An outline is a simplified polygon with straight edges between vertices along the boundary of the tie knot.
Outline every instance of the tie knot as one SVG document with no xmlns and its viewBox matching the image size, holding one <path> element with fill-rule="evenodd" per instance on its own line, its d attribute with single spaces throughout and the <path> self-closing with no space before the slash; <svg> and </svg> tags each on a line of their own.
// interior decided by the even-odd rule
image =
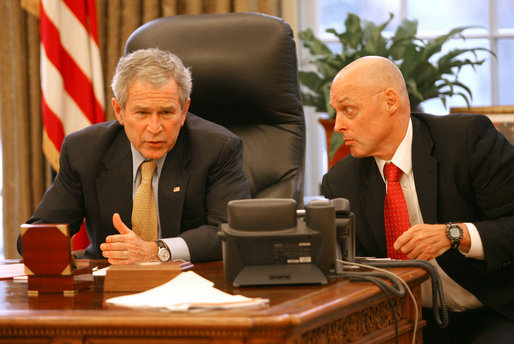
<svg viewBox="0 0 514 344">
<path fill-rule="evenodd" d="M 384 167 L 384 173 L 385 179 L 389 182 L 398 182 L 403 172 L 397 166 L 392 163 L 387 163 Z"/>
<path fill-rule="evenodd" d="M 153 176 L 154 172 L 156 168 L 156 163 L 153 159 L 148 161 L 144 161 L 141 165 L 141 177 L 142 181 L 145 180 L 151 180 Z"/>
</svg>

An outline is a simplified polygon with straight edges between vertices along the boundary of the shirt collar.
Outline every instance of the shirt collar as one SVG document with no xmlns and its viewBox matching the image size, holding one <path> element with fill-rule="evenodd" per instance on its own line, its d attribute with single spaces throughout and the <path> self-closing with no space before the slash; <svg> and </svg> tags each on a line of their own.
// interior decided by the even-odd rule
<svg viewBox="0 0 514 344">
<path fill-rule="evenodd" d="M 140 152 L 136 150 L 132 143 L 130 144 L 131 148 L 133 165 L 133 183 L 134 181 L 135 183 L 137 174 L 139 167 L 143 161 L 147 160 Z M 157 168 L 156 166 L 157 177 L 159 177 L 167 154 L 167 152 L 164 156 L 156 160 L 155 159 Z"/>
<path fill-rule="evenodd" d="M 392 159 L 390 161 L 386 161 L 375 157 L 376 162 L 383 179 L 385 180 L 383 173 L 383 168 L 385 164 L 389 162 L 393 162 L 396 166 L 400 168 L 404 174 L 408 175 L 412 170 L 412 142 L 413 138 L 412 121 L 410 118 L 409 121 L 407 133 L 395 152 Z"/>
</svg>

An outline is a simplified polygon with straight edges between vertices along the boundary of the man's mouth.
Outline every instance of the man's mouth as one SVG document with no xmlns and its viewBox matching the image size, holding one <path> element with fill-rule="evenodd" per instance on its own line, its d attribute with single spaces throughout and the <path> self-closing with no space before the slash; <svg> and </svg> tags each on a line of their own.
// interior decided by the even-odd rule
<svg viewBox="0 0 514 344">
<path fill-rule="evenodd" d="M 160 147 L 163 143 L 163 141 L 146 141 L 147 144 L 151 147 Z"/>
</svg>

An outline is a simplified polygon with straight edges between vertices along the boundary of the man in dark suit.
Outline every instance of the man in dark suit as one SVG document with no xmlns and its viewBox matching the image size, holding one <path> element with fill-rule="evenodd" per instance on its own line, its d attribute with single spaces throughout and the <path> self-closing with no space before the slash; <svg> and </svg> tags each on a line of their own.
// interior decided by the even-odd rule
<svg viewBox="0 0 514 344">
<path fill-rule="evenodd" d="M 405 255 L 410 259 L 421 259 L 433 262 L 441 273 L 445 298 L 450 309 L 449 326 L 445 329 L 438 329 L 429 313 L 424 313 L 429 325 L 423 329 L 425 343 L 514 343 L 514 153 L 512 145 L 497 131 L 487 117 L 475 115 L 434 116 L 426 114 L 411 114 L 406 86 L 400 71 L 390 60 L 380 57 L 364 57 L 341 70 L 333 81 L 331 92 L 331 104 L 337 113 L 335 131 L 342 133 L 345 144 L 350 147 L 351 155 L 334 166 L 323 178 L 322 193 L 328 198 L 344 197 L 348 199 L 356 216 L 356 254 L 360 256 L 387 257 L 384 206 L 386 188 L 383 167 L 389 163 L 398 166 L 402 173 L 400 181 L 408 211 L 409 228 L 395 240 L 392 250 Z M 423 305 L 432 308 L 430 289 L 423 285 Z"/>
<path fill-rule="evenodd" d="M 124 264 L 138 261 L 180 259 L 195 262 L 221 259 L 221 249 L 217 234 L 218 224 L 226 220 L 226 207 L 228 200 L 250 198 L 250 188 L 243 171 L 242 141 L 223 127 L 202 119 L 188 112 L 192 84 L 190 72 L 175 55 L 155 49 L 147 49 L 134 52 L 120 59 L 112 83 L 114 94 L 112 101 L 117 120 L 94 125 L 65 137 L 60 156 L 60 170 L 52 186 L 48 189 L 35 213 L 27 222 L 69 223 L 72 234 L 76 233 L 85 218 L 90 244 L 86 251 L 86 257 L 95 258 L 107 257 L 112 264 Z M 152 160 L 156 162 L 152 182 L 157 219 L 154 235 L 161 240 L 146 240 L 131 230 L 133 201 L 142 176 L 140 163 Z"/>
</svg>

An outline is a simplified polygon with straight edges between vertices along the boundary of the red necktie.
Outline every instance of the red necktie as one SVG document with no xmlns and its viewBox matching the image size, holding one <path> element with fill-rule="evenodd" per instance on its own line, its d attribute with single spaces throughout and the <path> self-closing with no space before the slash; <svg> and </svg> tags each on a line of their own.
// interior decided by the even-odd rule
<svg viewBox="0 0 514 344">
<path fill-rule="evenodd" d="M 392 163 L 387 163 L 384 168 L 384 175 L 387 182 L 387 190 L 384 205 L 384 215 L 387 250 L 387 256 L 394 259 L 409 259 L 406 255 L 400 251 L 394 249 L 393 245 L 397 238 L 405 231 L 410 228 L 409 216 L 405 199 L 399 180 L 403 172 L 396 166 Z"/>
</svg>

